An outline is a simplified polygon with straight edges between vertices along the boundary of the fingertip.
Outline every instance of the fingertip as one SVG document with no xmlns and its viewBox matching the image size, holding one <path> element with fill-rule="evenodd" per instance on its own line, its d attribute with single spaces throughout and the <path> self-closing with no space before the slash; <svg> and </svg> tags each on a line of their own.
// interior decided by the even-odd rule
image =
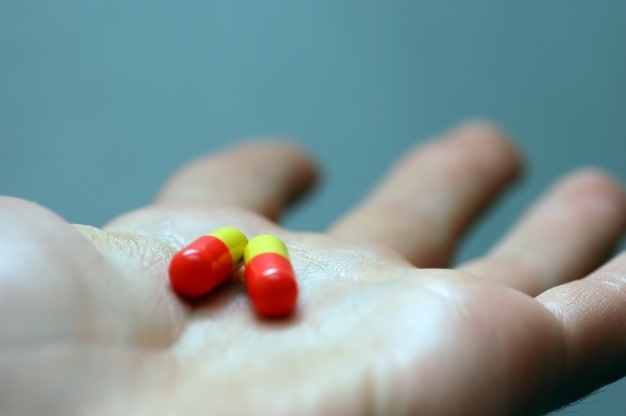
<svg viewBox="0 0 626 416">
<path fill-rule="evenodd" d="M 593 167 L 583 167 L 575 170 L 561 178 L 555 187 L 572 201 L 581 207 L 581 221 L 590 221 L 603 222 L 610 225 L 618 235 L 623 233 L 626 228 L 626 192 L 618 180 L 603 170 Z"/>
<path fill-rule="evenodd" d="M 276 175 L 281 177 L 282 182 L 280 195 L 271 200 L 267 200 L 265 209 L 255 210 L 273 220 L 278 220 L 285 209 L 298 201 L 313 189 L 320 180 L 320 170 L 316 161 L 310 152 L 301 146 L 295 139 L 287 137 L 285 138 L 266 138 L 243 141 L 235 145 L 235 149 L 243 155 L 242 159 L 255 159 L 261 161 L 266 160 L 281 170 Z"/>
<path fill-rule="evenodd" d="M 463 131 L 469 133 L 474 133 L 477 135 L 483 135 L 502 136 L 504 137 L 509 136 L 505 129 L 498 124 L 489 120 L 480 118 L 468 118 L 470 119 L 463 120 L 452 127 L 451 131 Z"/>
<path fill-rule="evenodd" d="M 561 182 L 568 182 L 574 186 L 593 192 L 594 191 L 601 191 L 623 199 L 626 204 L 626 194 L 622 185 L 619 180 L 608 172 L 593 166 L 586 166 L 584 167 L 578 168 L 568 173 L 561 178 Z"/>
<path fill-rule="evenodd" d="M 509 170 L 516 175 L 522 171 L 524 166 L 524 156 L 521 149 L 516 143 L 511 134 L 500 126 L 490 122 L 480 119 L 470 119 L 459 124 L 455 127 L 445 136 L 454 141 L 462 141 L 468 149 L 473 149 L 479 152 L 488 152 L 504 162 L 509 166 Z"/>
<path fill-rule="evenodd" d="M 277 219 L 287 207 L 314 186 L 319 176 L 316 163 L 310 155 L 292 140 L 284 139 L 253 139 L 237 143 L 217 153 L 206 156 L 182 168 L 166 185 L 157 199 L 157 203 L 176 204 L 211 204 L 236 206 L 255 211 L 273 220 Z"/>
<path fill-rule="evenodd" d="M 297 170 L 294 174 L 294 178 L 302 189 L 308 189 L 316 185 L 320 179 L 321 173 L 319 166 L 317 162 L 310 151 L 306 149 L 294 139 L 288 138 L 276 139 L 257 142 L 257 145 L 264 146 L 268 151 L 277 154 L 281 154 L 284 159 L 291 160 L 295 169 Z"/>
<path fill-rule="evenodd" d="M 304 173 L 309 180 L 313 181 L 317 179 L 319 172 L 318 164 L 312 154 L 299 143 L 295 138 L 287 137 L 281 137 L 279 138 L 255 138 L 240 141 L 225 150 L 226 151 L 231 150 L 245 154 L 249 154 L 261 156 L 271 155 L 290 160 Z"/>
</svg>

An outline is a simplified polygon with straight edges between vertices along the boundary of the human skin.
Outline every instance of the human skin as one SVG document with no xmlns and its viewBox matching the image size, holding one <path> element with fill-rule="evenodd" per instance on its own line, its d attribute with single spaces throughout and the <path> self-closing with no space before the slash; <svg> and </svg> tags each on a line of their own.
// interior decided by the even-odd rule
<svg viewBox="0 0 626 416">
<path fill-rule="evenodd" d="M 556 409 L 626 375 L 626 254 L 602 264 L 626 228 L 626 197 L 618 185 L 603 172 L 587 169 L 569 174 L 550 187 L 511 230 L 482 257 L 450 269 L 454 249 L 465 230 L 520 171 L 522 161 L 512 143 L 496 128 L 471 122 L 416 148 L 397 164 L 365 201 L 341 218 L 325 234 L 292 232 L 276 224 L 286 207 L 313 184 L 317 173 L 311 159 L 288 143 L 258 142 L 235 147 L 189 164 L 171 179 L 152 205 L 120 216 L 101 229 L 68 223 L 38 204 L 10 197 L 0 197 L 0 415 L 249 415 L 371 415 L 534 415 Z M 268 232 L 283 238 L 289 248 L 300 287 L 297 311 L 285 319 L 269 320 L 255 315 L 246 295 L 241 270 L 213 292 L 198 300 L 181 299 L 168 286 L 167 266 L 172 254 L 199 236 L 224 225 L 239 227 L 249 237 Z"/>
</svg>

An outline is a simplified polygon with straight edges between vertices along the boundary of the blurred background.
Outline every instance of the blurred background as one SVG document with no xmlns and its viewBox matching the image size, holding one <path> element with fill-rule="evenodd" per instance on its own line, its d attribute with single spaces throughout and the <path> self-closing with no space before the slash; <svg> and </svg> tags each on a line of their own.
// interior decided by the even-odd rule
<svg viewBox="0 0 626 416">
<path fill-rule="evenodd" d="M 494 121 L 512 134 L 529 162 L 525 177 L 467 238 L 458 254 L 461 260 L 483 252 L 552 181 L 576 167 L 595 165 L 626 182 L 626 2 L 622 1 L 390 1 L 264 1 L 109 1 L 105 2 L 2 0 L 0 4 L 0 193 L 22 197 L 47 206 L 71 222 L 102 225 L 118 213 L 149 203 L 165 179 L 182 163 L 247 137 L 291 136 L 319 160 L 325 173 L 320 188 L 286 218 L 286 225 L 297 229 L 322 230 L 364 196 L 377 180 L 408 148 L 445 130 L 464 119 L 478 117 Z M 623 415 L 626 407 L 626 382 L 620 382 L 562 412 L 583 415 Z"/>
</svg>

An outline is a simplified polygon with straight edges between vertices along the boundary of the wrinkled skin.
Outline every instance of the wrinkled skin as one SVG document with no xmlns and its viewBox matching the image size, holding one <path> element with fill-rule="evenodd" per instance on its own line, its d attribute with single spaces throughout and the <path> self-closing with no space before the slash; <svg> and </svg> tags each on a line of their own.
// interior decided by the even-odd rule
<svg viewBox="0 0 626 416">
<path fill-rule="evenodd" d="M 506 236 L 481 258 L 449 270 L 454 248 L 464 231 L 496 195 L 517 175 L 522 163 L 512 144 L 498 131 L 483 124 L 467 124 L 409 153 L 362 203 L 339 220 L 324 234 L 290 232 L 274 222 L 288 205 L 311 186 L 317 173 L 310 159 L 286 143 L 251 143 L 196 161 L 174 176 L 151 206 L 118 217 L 102 229 L 69 224 L 39 205 L 9 197 L 0 200 L 0 415 L 173 415 L 242 414 L 355 415 L 359 414 L 486 415 L 542 414 L 579 398 L 626 374 L 626 256 L 621 255 L 602 265 L 626 226 L 626 198 L 617 184 L 600 171 L 586 170 L 572 173 L 553 185 Z M 201 235 L 226 224 L 241 228 L 249 237 L 268 232 L 282 237 L 289 247 L 300 286 L 297 312 L 285 319 L 267 320 L 255 315 L 246 296 L 241 270 L 215 291 L 198 300 L 181 299 L 168 286 L 167 265 L 174 252 Z"/>
</svg>

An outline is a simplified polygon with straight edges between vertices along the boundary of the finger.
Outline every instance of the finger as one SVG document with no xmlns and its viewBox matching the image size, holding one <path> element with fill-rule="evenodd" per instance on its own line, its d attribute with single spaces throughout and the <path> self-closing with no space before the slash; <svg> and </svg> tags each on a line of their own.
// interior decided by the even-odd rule
<svg viewBox="0 0 626 416">
<path fill-rule="evenodd" d="M 579 278 L 592 271 L 604 259 L 626 229 L 626 195 L 615 182 L 602 173 L 592 170 L 584 170 L 571 175 L 562 180 L 537 203 L 514 229 L 485 257 L 460 267 L 464 270 L 483 277 L 494 280 L 534 296 L 556 285 Z"/>
<path fill-rule="evenodd" d="M 189 165 L 176 174 L 164 188 L 157 200 L 158 204 L 178 204 L 196 205 L 217 204 L 232 205 L 252 210 L 272 219 L 277 219 L 285 208 L 313 185 L 317 174 L 315 165 L 308 156 L 290 144 L 284 143 L 257 142 L 243 145 L 229 149 L 221 153 L 209 156 Z"/>
<path fill-rule="evenodd" d="M 566 364 L 561 374 L 560 389 L 553 398 L 552 409 L 588 394 L 601 387 L 626 375 L 626 299 L 626 252 L 622 254 L 587 278 L 556 287 L 538 296 L 537 300 L 553 313 L 562 325 L 567 354 Z"/>
<path fill-rule="evenodd" d="M 455 130 L 446 137 L 416 149 L 401 162 L 361 205 L 341 219 L 331 229 L 331 233 L 350 238 L 364 239 L 387 246 L 397 251 L 418 267 L 442 267 L 448 264 L 456 244 L 465 229 L 480 212 L 519 172 L 521 163 L 518 153 L 499 131 L 487 125 L 474 123 L 465 125 Z"/>
</svg>

